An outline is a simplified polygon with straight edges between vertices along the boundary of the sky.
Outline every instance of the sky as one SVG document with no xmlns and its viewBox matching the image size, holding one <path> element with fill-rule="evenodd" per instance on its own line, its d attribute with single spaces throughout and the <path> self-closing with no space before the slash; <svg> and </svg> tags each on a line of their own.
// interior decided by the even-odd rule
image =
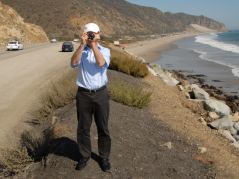
<svg viewBox="0 0 239 179">
<path fill-rule="evenodd" d="M 174 13 L 178 12 L 182 12 L 194 15 L 204 15 L 224 23 L 227 27 L 229 29 L 239 29 L 239 0 L 128 0 L 128 2 L 141 5 L 153 7 L 157 8 L 165 12 L 169 11 Z"/>
</svg>

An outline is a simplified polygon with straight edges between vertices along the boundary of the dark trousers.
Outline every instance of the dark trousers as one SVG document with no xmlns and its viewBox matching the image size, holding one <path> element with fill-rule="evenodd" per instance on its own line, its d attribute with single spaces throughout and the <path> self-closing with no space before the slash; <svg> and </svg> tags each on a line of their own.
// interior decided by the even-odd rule
<svg viewBox="0 0 239 179">
<path fill-rule="evenodd" d="M 86 159 L 91 156 L 91 146 L 90 133 L 90 129 L 92 122 L 92 118 L 94 115 L 95 122 L 97 127 L 98 137 L 98 149 L 100 158 L 108 159 L 110 154 L 111 146 L 111 140 L 108 128 L 109 108 L 109 96 L 107 88 L 100 91 L 94 92 L 82 91 L 80 87 L 78 89 L 76 97 L 77 114 L 78 122 L 77 135 L 77 139 L 79 146 L 79 151 L 82 157 Z"/>
</svg>

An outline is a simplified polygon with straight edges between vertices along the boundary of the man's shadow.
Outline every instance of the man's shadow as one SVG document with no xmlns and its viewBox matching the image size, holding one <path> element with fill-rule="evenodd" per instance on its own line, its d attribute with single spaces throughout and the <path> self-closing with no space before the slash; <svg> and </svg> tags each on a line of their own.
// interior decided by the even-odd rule
<svg viewBox="0 0 239 179">
<path fill-rule="evenodd" d="M 78 149 L 78 145 L 76 142 L 69 138 L 65 137 L 59 137 L 61 138 L 53 139 L 50 144 L 49 151 L 48 153 L 50 154 L 50 153 L 54 154 L 58 156 L 62 156 L 70 159 L 77 162 L 79 161 L 80 154 Z M 99 161 L 100 163 L 100 158 L 96 153 L 92 152 L 91 154 L 91 158 L 97 162 L 100 167 Z"/>
</svg>

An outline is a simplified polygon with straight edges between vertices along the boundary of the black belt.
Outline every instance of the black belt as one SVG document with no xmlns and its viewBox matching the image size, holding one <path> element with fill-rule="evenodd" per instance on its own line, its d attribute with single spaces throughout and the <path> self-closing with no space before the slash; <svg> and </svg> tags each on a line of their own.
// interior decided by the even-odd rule
<svg viewBox="0 0 239 179">
<path fill-rule="evenodd" d="M 95 93 L 99 91 L 104 90 L 106 87 L 106 85 L 103 86 L 97 89 L 87 89 L 79 86 L 78 89 L 80 91 L 89 92 L 90 93 L 94 92 Z"/>
</svg>

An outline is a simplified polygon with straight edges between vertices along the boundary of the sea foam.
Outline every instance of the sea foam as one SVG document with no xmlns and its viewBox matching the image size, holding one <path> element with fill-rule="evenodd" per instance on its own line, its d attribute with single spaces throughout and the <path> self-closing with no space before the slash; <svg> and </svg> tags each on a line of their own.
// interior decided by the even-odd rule
<svg viewBox="0 0 239 179">
<path fill-rule="evenodd" d="M 212 62 L 225 66 L 226 66 L 232 69 L 232 74 L 237 77 L 239 77 L 239 66 L 232 65 L 224 62 L 219 61 L 209 58 L 208 59 L 208 55 L 207 52 L 196 50 L 195 49 L 192 51 L 196 53 L 200 55 L 199 56 L 200 59 Z"/>
<path fill-rule="evenodd" d="M 238 46 L 234 44 L 229 44 L 216 40 L 217 34 L 211 34 L 209 35 L 203 35 L 195 37 L 195 42 L 203 44 L 212 46 L 212 47 L 220 49 L 226 51 L 235 53 L 239 54 L 239 46 Z"/>
</svg>

